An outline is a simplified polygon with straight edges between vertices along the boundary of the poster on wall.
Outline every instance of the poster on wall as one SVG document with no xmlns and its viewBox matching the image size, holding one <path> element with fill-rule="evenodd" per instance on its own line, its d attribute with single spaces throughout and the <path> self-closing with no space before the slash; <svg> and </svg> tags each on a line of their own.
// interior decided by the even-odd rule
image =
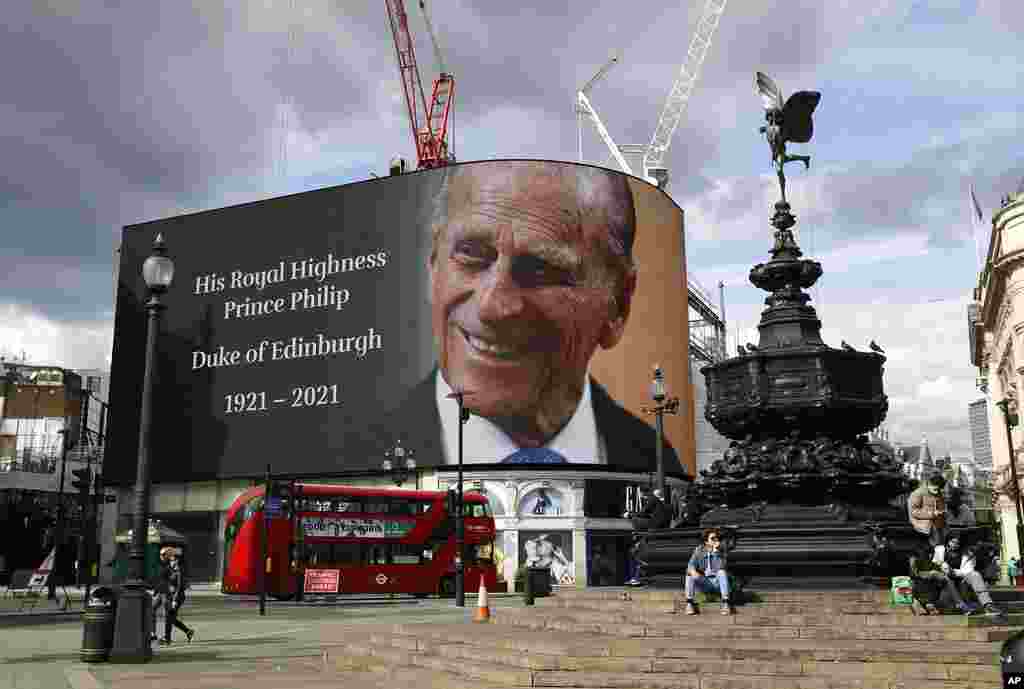
<svg viewBox="0 0 1024 689">
<path fill-rule="evenodd" d="M 464 403 L 473 414 L 464 427 L 463 461 L 467 464 L 598 464 L 629 472 L 654 471 L 656 435 L 643 411 L 653 363 L 660 363 L 677 396 L 688 390 L 686 296 L 682 211 L 664 192 L 636 178 L 600 167 L 544 160 L 488 160 L 355 183 L 127 226 L 122 234 L 111 378 L 107 480 L 123 484 L 134 478 L 146 348 L 148 290 L 140 271 L 159 235 L 174 266 L 173 282 L 164 294 L 155 364 L 151 468 L 155 482 L 262 476 L 268 462 L 274 472 L 300 476 L 379 468 L 382 453 L 400 440 L 421 467 L 458 463 L 458 410 L 452 390 L 468 390 Z M 683 472 L 674 448 L 693 445 L 688 411 L 666 420 L 666 471 Z"/>
<path fill-rule="evenodd" d="M 572 531 L 519 531 L 520 552 L 519 561 L 520 567 L 536 567 L 548 569 L 551 575 L 552 584 L 561 585 L 576 585 L 573 555 Z"/>
<path fill-rule="evenodd" d="M 531 491 L 525 495 L 522 501 L 522 515 L 545 516 L 561 515 L 563 511 L 563 497 L 560 491 L 549 488 L 541 487 Z"/>
</svg>

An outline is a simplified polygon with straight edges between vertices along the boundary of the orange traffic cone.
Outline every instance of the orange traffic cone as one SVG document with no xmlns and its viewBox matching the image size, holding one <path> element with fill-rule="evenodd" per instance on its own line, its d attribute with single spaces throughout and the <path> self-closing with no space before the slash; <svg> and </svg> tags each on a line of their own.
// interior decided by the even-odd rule
<svg viewBox="0 0 1024 689">
<path fill-rule="evenodd" d="M 487 622 L 490 618 L 490 613 L 486 586 L 483 577 L 481 579 L 478 596 L 478 607 L 474 617 L 474 621 L 479 622 Z"/>
</svg>

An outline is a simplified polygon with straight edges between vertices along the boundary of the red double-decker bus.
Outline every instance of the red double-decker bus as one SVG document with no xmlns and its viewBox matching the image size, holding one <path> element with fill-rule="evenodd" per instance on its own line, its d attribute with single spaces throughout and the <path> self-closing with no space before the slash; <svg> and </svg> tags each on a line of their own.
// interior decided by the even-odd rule
<svg viewBox="0 0 1024 689">
<path fill-rule="evenodd" d="M 250 488 L 235 500 L 227 514 L 222 591 L 227 594 L 257 594 L 260 590 L 261 567 L 267 568 L 267 594 L 282 600 L 293 598 L 302 582 L 307 593 L 390 593 L 454 595 L 455 588 L 455 515 L 450 512 L 446 492 L 296 483 L 294 499 L 289 485 L 277 485 L 273 494 L 266 563 L 261 559 L 265 487 Z M 495 524 L 485 495 L 464 493 L 465 539 L 465 591 L 477 591 L 482 577 L 488 591 L 498 590 L 494 552 Z"/>
</svg>

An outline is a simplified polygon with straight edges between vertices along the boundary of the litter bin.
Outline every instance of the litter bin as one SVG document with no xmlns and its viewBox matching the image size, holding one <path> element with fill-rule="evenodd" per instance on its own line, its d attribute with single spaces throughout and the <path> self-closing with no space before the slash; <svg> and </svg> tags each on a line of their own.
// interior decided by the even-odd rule
<svg viewBox="0 0 1024 689">
<path fill-rule="evenodd" d="M 108 587 L 98 587 L 91 594 L 87 602 L 83 616 L 83 640 L 79 658 L 84 662 L 104 662 L 108 660 L 113 645 L 117 602 L 116 596 L 113 590 Z"/>
<path fill-rule="evenodd" d="M 1024 630 L 1020 630 L 1010 636 L 1002 645 L 1000 655 L 1002 682 L 1003 688 L 1017 688 L 1024 687 Z"/>
</svg>

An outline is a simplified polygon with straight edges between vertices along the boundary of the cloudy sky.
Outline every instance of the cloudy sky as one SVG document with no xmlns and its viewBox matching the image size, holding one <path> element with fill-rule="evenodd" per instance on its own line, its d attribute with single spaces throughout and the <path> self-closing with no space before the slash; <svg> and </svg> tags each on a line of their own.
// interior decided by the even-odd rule
<svg viewBox="0 0 1024 689">
<path fill-rule="evenodd" d="M 888 425 L 895 440 L 917 442 L 924 433 L 935 451 L 970 454 L 965 405 L 977 397 L 967 346 L 966 307 L 976 276 L 976 248 L 966 199 L 972 180 L 987 216 L 1024 176 L 1020 144 L 1024 93 L 1020 86 L 1024 4 L 1014 0 L 731 0 L 670 152 L 671 193 L 686 212 L 690 274 L 712 289 L 723 280 L 731 343 L 753 341 L 763 295 L 745 280 L 750 264 L 766 259 L 771 240 L 768 216 L 777 193 L 766 144 L 757 132 L 764 116 L 752 86 L 755 69 L 770 73 L 786 92 L 812 88 L 824 94 L 815 118 L 811 171 L 791 167 L 788 185 L 803 249 L 824 264 L 825 275 L 812 292 L 828 344 L 880 342 L 887 352 Z M 113 317 L 113 251 L 123 224 L 360 180 L 385 171 L 393 154 L 414 158 L 383 0 L 275 0 L 170 2 L 106 0 L 20 0 L 8 4 L 0 31 L 0 123 L 0 354 L 79 368 L 108 365 Z M 648 142 L 704 2 L 578 0 L 428 0 L 448 65 L 458 79 L 454 149 L 460 161 L 512 156 L 576 160 L 574 93 L 615 52 L 622 60 L 591 93 L 593 103 L 620 145 Z M 429 83 L 436 68 L 417 2 L 407 1 L 422 72 Z M 585 159 L 605 165 L 607 151 L 589 128 L 584 137 Z"/>
</svg>

